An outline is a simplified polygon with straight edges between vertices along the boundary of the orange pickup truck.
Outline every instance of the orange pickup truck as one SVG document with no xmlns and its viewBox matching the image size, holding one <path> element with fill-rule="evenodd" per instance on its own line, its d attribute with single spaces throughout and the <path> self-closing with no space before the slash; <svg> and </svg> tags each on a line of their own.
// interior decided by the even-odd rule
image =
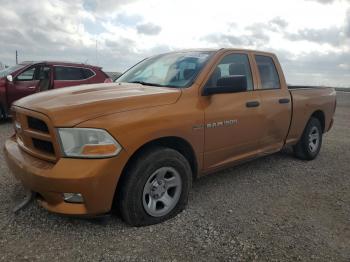
<svg viewBox="0 0 350 262">
<path fill-rule="evenodd" d="M 189 50 L 168 53 L 145 59 L 124 73 L 116 82 L 81 86 L 44 92 L 18 100 L 12 107 L 15 133 L 5 144 L 5 155 L 9 167 L 25 187 L 35 193 L 42 206 L 50 211 L 66 215 L 93 216 L 107 213 L 114 207 L 118 208 L 124 220 L 131 225 L 139 226 L 158 223 L 174 216 L 185 207 L 193 179 L 205 174 L 255 158 L 280 151 L 285 146 L 293 146 L 296 157 L 306 160 L 313 160 L 320 151 L 323 134 L 331 129 L 336 105 L 335 89 L 322 87 L 318 88 L 305 87 L 291 88 L 287 86 L 281 67 L 275 55 L 257 51 L 230 49 L 214 50 Z"/>
</svg>

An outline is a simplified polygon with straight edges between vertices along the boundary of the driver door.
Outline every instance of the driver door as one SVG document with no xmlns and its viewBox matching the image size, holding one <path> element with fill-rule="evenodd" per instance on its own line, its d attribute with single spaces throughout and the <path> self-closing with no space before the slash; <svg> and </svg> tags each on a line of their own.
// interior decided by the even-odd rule
<svg viewBox="0 0 350 262">
<path fill-rule="evenodd" d="M 229 165 L 233 162 L 251 157 L 256 155 L 260 152 L 259 143 L 263 133 L 264 123 L 260 103 L 260 99 L 254 83 L 250 65 L 251 65 L 249 57 L 247 53 L 234 52 L 225 55 L 215 67 L 204 88 L 215 88 L 219 78 L 242 76 L 246 76 L 247 82 L 247 90 L 242 92 L 217 94 L 208 96 L 205 111 L 205 139 L 204 168 L 209 171 Z"/>
<path fill-rule="evenodd" d="M 19 99 L 37 92 L 37 88 L 39 80 L 36 79 L 37 71 L 39 67 L 40 66 L 36 65 L 28 68 L 24 71 L 22 72 L 14 78 L 13 82 L 8 82 L 7 97 L 9 108 L 13 102 Z"/>
</svg>

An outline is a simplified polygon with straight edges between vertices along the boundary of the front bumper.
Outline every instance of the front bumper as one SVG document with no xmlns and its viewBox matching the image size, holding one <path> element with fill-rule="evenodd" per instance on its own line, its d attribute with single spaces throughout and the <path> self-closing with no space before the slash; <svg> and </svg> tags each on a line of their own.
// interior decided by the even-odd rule
<svg viewBox="0 0 350 262">
<path fill-rule="evenodd" d="M 16 178 L 27 188 L 39 194 L 39 203 L 48 210 L 57 213 L 69 215 L 86 215 L 91 216 L 105 213 L 110 211 L 112 206 L 116 186 L 127 158 L 124 150 L 116 157 L 105 159 L 83 159 L 63 158 L 59 159 L 56 163 L 52 163 L 35 158 L 21 150 L 13 137 L 6 141 L 4 150 L 5 158 L 10 169 Z M 81 193 L 85 202 L 77 204 L 65 202 L 63 198 L 63 193 Z"/>
</svg>

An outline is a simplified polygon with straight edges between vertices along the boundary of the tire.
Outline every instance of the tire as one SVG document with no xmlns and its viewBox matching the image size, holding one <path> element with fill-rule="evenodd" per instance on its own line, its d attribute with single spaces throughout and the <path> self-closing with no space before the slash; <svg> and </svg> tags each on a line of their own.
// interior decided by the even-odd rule
<svg viewBox="0 0 350 262">
<path fill-rule="evenodd" d="M 301 137 L 297 144 L 294 147 L 294 153 L 297 158 L 304 160 L 312 160 L 316 158 L 321 148 L 322 142 L 322 128 L 320 122 L 317 118 L 311 117 L 305 128 Z"/>
<path fill-rule="evenodd" d="M 177 151 L 169 148 L 161 147 L 155 147 L 141 153 L 133 162 L 125 175 L 120 188 L 117 200 L 121 215 L 125 222 L 133 226 L 145 226 L 160 223 L 173 217 L 184 209 L 188 200 L 188 196 L 192 183 L 192 172 L 189 164 L 185 157 Z"/>
</svg>

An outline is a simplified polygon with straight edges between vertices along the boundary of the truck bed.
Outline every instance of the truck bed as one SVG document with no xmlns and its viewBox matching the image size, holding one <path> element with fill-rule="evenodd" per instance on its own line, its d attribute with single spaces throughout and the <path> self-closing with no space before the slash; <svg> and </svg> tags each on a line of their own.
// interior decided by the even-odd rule
<svg viewBox="0 0 350 262">
<path fill-rule="evenodd" d="M 287 139 L 287 143 L 294 143 L 298 141 L 308 121 L 313 114 L 319 114 L 320 118 L 323 119 L 322 123 L 323 132 L 327 132 L 330 128 L 332 124 L 332 116 L 333 116 L 336 104 L 336 93 L 334 88 L 326 87 L 318 86 L 320 87 L 312 86 L 288 86 L 289 91 L 291 96 L 293 106 L 292 111 L 292 117 L 291 124 L 289 132 Z"/>
</svg>

